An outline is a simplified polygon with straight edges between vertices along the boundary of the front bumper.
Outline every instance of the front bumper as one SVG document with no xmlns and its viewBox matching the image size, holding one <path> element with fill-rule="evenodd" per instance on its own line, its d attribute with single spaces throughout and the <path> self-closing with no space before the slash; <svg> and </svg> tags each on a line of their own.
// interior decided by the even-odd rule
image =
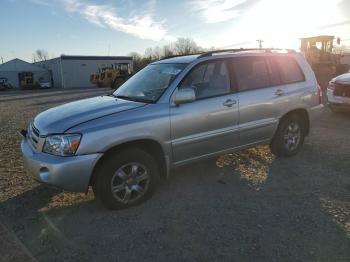
<svg viewBox="0 0 350 262">
<path fill-rule="evenodd" d="M 44 153 L 38 153 L 33 150 L 25 136 L 21 143 L 21 149 L 23 156 L 25 169 L 32 175 L 34 179 L 44 183 L 56 186 L 68 191 L 81 192 L 86 192 L 88 188 L 90 179 L 94 166 L 102 155 L 103 154 L 92 154 L 76 156 L 66 157 L 55 156 Z"/>
<path fill-rule="evenodd" d="M 342 96 L 334 96 L 333 91 L 334 90 L 327 89 L 327 103 L 335 107 L 340 107 L 349 108 L 350 106 L 350 97 Z"/>
</svg>

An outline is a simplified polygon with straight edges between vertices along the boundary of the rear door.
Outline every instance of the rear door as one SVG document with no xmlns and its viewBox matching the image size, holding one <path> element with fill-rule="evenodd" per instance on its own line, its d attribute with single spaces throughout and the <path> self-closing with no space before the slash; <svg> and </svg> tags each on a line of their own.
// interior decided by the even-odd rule
<svg viewBox="0 0 350 262">
<path fill-rule="evenodd" d="M 240 145 L 247 145 L 265 142 L 271 139 L 277 126 L 279 117 L 283 108 L 288 102 L 288 98 L 285 96 L 287 91 L 285 86 L 281 85 L 280 75 L 275 63 L 265 56 L 245 56 L 232 59 L 232 69 L 234 72 L 238 88 L 240 119 L 239 118 L 240 140 Z"/>
</svg>

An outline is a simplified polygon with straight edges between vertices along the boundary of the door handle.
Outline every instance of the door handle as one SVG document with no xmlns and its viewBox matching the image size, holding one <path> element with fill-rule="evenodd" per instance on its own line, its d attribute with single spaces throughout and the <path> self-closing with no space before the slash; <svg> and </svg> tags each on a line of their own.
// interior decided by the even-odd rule
<svg viewBox="0 0 350 262">
<path fill-rule="evenodd" d="M 231 107 L 237 103 L 237 101 L 235 100 L 229 99 L 227 100 L 222 104 L 227 107 Z"/>
<path fill-rule="evenodd" d="M 277 89 L 275 93 L 275 95 L 280 96 L 284 95 L 284 90 L 280 89 Z"/>
</svg>

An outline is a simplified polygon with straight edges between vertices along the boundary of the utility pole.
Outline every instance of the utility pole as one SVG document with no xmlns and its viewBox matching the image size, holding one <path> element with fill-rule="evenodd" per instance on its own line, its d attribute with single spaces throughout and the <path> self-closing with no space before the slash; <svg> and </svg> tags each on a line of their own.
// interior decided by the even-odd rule
<svg viewBox="0 0 350 262">
<path fill-rule="evenodd" d="M 261 39 L 257 39 L 259 40 L 255 40 L 259 43 L 259 48 L 262 49 L 262 43 L 265 42 Z"/>
<path fill-rule="evenodd" d="M 3 57 L 1 57 L 1 62 L 3 65 Z"/>
</svg>

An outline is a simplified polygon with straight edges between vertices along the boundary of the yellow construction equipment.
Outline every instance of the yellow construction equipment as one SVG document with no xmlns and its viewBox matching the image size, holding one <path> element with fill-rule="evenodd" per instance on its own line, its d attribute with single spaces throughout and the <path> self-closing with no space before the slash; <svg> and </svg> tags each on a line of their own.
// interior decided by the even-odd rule
<svg viewBox="0 0 350 262">
<path fill-rule="evenodd" d="M 340 44 L 340 39 L 333 36 L 327 35 L 321 35 L 319 36 L 309 37 L 305 38 L 301 38 L 301 50 L 314 71 L 317 79 L 320 85 L 325 88 L 329 81 L 335 76 L 346 72 L 346 68 L 340 64 L 340 55 L 334 54 L 333 52 L 334 42 L 336 38 L 337 44 Z"/>
<path fill-rule="evenodd" d="M 99 72 L 91 74 L 90 77 L 90 82 L 97 85 L 99 87 L 109 87 L 113 89 L 117 88 L 129 78 L 132 74 L 131 68 L 129 63 L 116 63 L 111 65 L 111 67 L 107 67 L 99 69 Z"/>
<path fill-rule="evenodd" d="M 34 80 L 34 77 L 33 72 L 22 72 L 18 74 L 20 87 L 24 89 L 32 89 L 37 88 L 39 87 L 38 82 Z"/>
<path fill-rule="evenodd" d="M 90 76 L 90 82 L 93 84 L 97 85 L 97 84 L 99 77 L 100 74 L 98 73 L 92 73 Z"/>
</svg>

